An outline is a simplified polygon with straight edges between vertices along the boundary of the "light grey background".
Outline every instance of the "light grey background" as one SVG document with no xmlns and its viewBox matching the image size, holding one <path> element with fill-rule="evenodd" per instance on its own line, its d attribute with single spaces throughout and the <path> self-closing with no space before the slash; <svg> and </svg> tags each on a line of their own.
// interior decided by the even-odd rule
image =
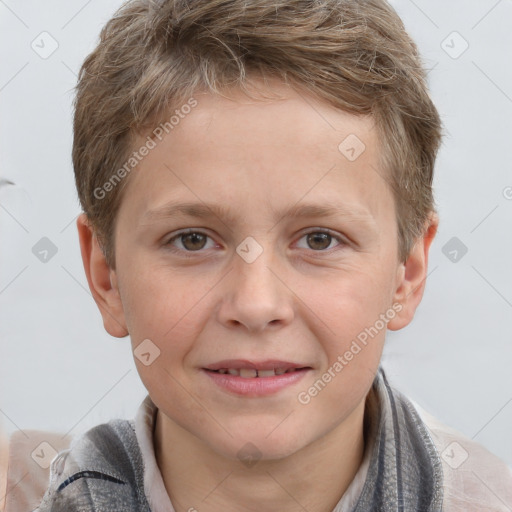
<svg viewBox="0 0 512 512">
<path fill-rule="evenodd" d="M 79 212 L 70 157 L 72 139 L 71 105 L 78 67 L 96 43 L 100 29 L 121 3 L 116 0 L 62 1 L 0 0 L 0 177 L 15 184 L 0 187 L 0 421 L 9 432 L 19 429 L 45 429 L 78 435 L 94 425 L 115 417 L 132 418 L 146 392 L 138 378 L 127 338 L 119 341 L 106 334 L 85 280 L 74 221 Z M 437 165 L 435 182 L 441 225 L 431 251 L 430 270 L 425 296 L 412 324 L 398 333 L 389 333 L 383 363 L 392 382 L 438 419 L 481 443 L 512 466 L 512 156 L 512 68 L 510 64 L 512 5 L 511 0 L 415 0 L 392 1 L 418 45 L 428 68 L 432 96 L 442 116 L 446 135 Z M 32 248 L 42 237 L 48 237 L 59 251 L 44 264 L 32 253 Z M 455 236 L 469 249 L 453 263 L 442 249 Z M 51 49 L 52 39 L 40 34 L 46 30 L 59 45 L 55 52 L 44 59 L 31 48 L 32 41 L 40 53 Z M 444 250 L 453 259 L 453 247 Z"/>
</svg>

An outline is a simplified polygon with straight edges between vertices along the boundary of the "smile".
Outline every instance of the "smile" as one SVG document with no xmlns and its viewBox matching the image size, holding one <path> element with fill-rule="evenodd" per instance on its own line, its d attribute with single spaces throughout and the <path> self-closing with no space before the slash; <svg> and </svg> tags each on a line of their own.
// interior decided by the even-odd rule
<svg viewBox="0 0 512 512">
<path fill-rule="evenodd" d="M 219 387 L 224 391 L 248 397 L 256 397 L 274 394 L 299 382 L 313 368 L 306 365 L 281 361 L 250 362 L 246 360 L 231 360 L 219 362 L 202 369 L 205 374 Z"/>
<path fill-rule="evenodd" d="M 245 368 L 235 369 L 237 368 L 222 368 L 218 370 L 206 370 L 222 374 L 227 374 L 244 378 L 254 378 L 258 377 L 260 378 L 273 377 L 287 373 L 291 373 L 301 369 L 299 368 L 292 368 L 288 369 L 278 368 L 265 370 L 261 369 Z"/>
</svg>

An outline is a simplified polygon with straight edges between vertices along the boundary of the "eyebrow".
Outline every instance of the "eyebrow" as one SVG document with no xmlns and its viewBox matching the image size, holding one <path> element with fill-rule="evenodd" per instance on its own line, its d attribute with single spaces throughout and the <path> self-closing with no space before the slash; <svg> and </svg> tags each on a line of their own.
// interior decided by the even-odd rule
<svg viewBox="0 0 512 512">
<path fill-rule="evenodd" d="M 237 225 L 237 218 L 230 209 L 220 204 L 200 202 L 170 202 L 163 206 L 152 210 L 147 211 L 143 214 L 142 221 L 154 221 L 163 220 L 177 216 L 186 216 L 199 219 L 210 218 L 213 216 L 217 217 L 228 225 Z M 276 224 L 286 217 L 301 218 L 314 218 L 341 216 L 347 218 L 352 221 L 356 221 L 375 225 L 375 220 L 369 211 L 361 208 L 327 202 L 323 202 L 323 204 L 311 203 L 299 204 L 297 203 L 283 210 L 278 211 L 272 210 Z"/>
</svg>

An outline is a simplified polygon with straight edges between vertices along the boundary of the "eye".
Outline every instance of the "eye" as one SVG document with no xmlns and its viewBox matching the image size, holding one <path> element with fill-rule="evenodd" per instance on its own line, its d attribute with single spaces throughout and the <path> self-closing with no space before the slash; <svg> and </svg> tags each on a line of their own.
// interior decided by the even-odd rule
<svg viewBox="0 0 512 512">
<path fill-rule="evenodd" d="M 215 247 L 215 242 L 206 234 L 200 231 L 190 229 L 179 233 L 170 238 L 164 245 L 168 247 L 174 252 L 188 253 L 199 252 L 204 249 L 209 249 Z M 325 230 L 317 230 L 304 234 L 299 240 L 297 247 L 307 249 L 311 249 L 317 252 L 325 252 L 338 246 L 347 245 L 342 238 L 333 234 Z M 305 245 L 300 246 L 300 240 L 305 240 Z M 210 239 L 210 246 L 208 246 L 208 239 Z M 334 241 L 338 243 L 333 245 Z"/>
<path fill-rule="evenodd" d="M 167 241 L 165 245 L 170 247 L 172 250 L 177 251 L 196 252 L 206 248 L 207 249 L 212 247 L 215 245 L 213 241 L 211 247 L 206 247 L 209 236 L 199 231 L 187 230 L 189 231 L 182 232 L 174 236 Z"/>
<path fill-rule="evenodd" d="M 344 241 L 339 237 L 334 235 L 327 231 L 312 231 L 302 236 L 300 240 L 305 239 L 306 243 L 306 247 L 297 245 L 301 248 L 312 249 L 318 252 L 333 248 L 331 245 L 334 241 L 338 242 L 338 245 L 344 245 Z"/>
</svg>

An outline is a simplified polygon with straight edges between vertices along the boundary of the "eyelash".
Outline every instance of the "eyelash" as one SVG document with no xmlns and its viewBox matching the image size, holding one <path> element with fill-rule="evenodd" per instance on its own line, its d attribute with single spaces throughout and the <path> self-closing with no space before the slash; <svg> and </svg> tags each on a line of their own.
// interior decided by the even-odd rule
<svg viewBox="0 0 512 512">
<path fill-rule="evenodd" d="M 192 257 L 203 252 L 208 249 L 200 249 L 196 251 L 191 251 L 184 249 L 179 249 L 172 246 L 172 242 L 180 238 L 181 236 L 191 234 L 198 234 L 203 235 L 210 239 L 212 239 L 208 234 L 196 229 L 187 229 L 176 234 L 169 239 L 164 244 L 164 246 L 174 253 L 178 253 L 183 256 L 188 257 Z M 310 234 L 323 233 L 331 236 L 333 240 L 336 240 L 340 245 L 330 249 L 316 250 L 310 249 L 310 251 L 317 253 L 329 253 L 334 250 L 340 249 L 344 246 L 348 245 L 344 239 L 333 232 L 325 228 L 323 229 L 316 229 L 303 233 L 299 239 L 300 240 Z"/>
</svg>

